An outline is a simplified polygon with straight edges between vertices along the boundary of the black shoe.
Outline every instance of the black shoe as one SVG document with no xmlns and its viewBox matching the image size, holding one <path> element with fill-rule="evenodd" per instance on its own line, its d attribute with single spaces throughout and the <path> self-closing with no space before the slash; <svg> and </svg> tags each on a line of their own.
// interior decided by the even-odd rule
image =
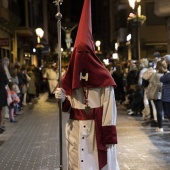
<svg viewBox="0 0 170 170">
<path fill-rule="evenodd" d="M 4 132 L 5 130 L 5 126 L 0 126 L 0 131 Z"/>
<path fill-rule="evenodd" d="M 4 129 L 5 129 L 5 126 L 0 126 L 1 127 Z"/>
<path fill-rule="evenodd" d="M 142 123 L 143 126 L 146 126 L 150 125 L 150 121 L 147 121 Z"/>
<path fill-rule="evenodd" d="M 17 123 L 17 121 L 15 120 L 10 120 L 11 123 Z"/>
<path fill-rule="evenodd" d="M 157 127 L 158 125 L 158 123 L 154 121 L 155 122 L 151 122 L 151 127 Z"/>
</svg>

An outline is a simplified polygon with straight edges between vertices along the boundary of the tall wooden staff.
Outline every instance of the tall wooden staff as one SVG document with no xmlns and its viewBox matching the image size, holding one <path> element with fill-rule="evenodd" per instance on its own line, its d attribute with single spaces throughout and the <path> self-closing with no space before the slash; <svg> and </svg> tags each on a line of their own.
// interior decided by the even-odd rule
<svg viewBox="0 0 170 170">
<path fill-rule="evenodd" d="M 56 17 L 58 21 L 57 21 L 58 37 L 58 59 L 59 75 L 59 87 L 62 87 L 62 83 L 61 80 L 62 76 L 61 65 L 61 22 L 62 14 L 60 12 L 60 5 L 62 4 L 63 0 L 55 0 L 54 2 L 56 6 L 57 4 L 57 14 L 54 16 Z M 62 104 L 61 100 L 58 101 L 59 111 L 59 132 L 60 148 L 60 164 L 59 169 L 62 170 L 63 170 L 63 162 L 62 158 L 63 160 L 62 145 Z"/>
</svg>

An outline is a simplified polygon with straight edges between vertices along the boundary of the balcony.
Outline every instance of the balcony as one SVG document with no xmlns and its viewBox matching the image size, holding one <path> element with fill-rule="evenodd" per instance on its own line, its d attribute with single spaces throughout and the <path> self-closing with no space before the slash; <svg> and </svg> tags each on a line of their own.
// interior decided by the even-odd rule
<svg viewBox="0 0 170 170">
<path fill-rule="evenodd" d="M 0 8 L 0 25 L 6 29 L 10 32 L 13 33 L 15 31 L 16 27 L 18 27 L 20 22 L 19 11 L 18 5 L 15 1 L 11 0 L 8 5 L 9 6 L 4 7 L 1 3 Z"/>
<path fill-rule="evenodd" d="M 16 31 L 19 36 L 24 37 L 30 37 L 34 36 L 35 33 L 33 32 L 35 31 L 30 28 L 24 27 L 18 27 Z"/>
</svg>

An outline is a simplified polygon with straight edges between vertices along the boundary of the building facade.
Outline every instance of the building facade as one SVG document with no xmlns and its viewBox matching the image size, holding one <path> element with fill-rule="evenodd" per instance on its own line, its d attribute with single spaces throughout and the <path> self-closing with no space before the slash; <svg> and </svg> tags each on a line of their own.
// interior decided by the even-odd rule
<svg viewBox="0 0 170 170">
<path fill-rule="evenodd" d="M 14 38 L 14 34 L 16 29 L 19 25 L 20 21 L 20 17 L 18 11 L 19 10 L 18 5 L 16 0 L 10 1 L 10 2 L 7 0 L 2 0 L 2 1 L 0 4 L 0 57 L 1 59 L 6 56 L 13 60 L 15 55 L 14 49 L 14 45 L 15 41 Z"/>
<path fill-rule="evenodd" d="M 37 35 L 35 34 L 35 30 L 37 27 L 41 27 L 44 31 L 44 35 L 45 43 L 48 44 L 48 31 L 47 8 L 47 0 L 42 1 L 38 0 L 2 0 L 2 3 L 0 3 L 0 58 L 7 57 L 11 59 L 9 60 L 13 63 L 18 62 L 22 65 L 23 64 L 33 64 L 37 66 L 38 60 L 36 51 L 32 50 L 36 48 L 37 39 Z"/>
<path fill-rule="evenodd" d="M 111 23 L 117 22 L 117 24 L 112 24 L 111 32 L 112 31 L 113 33 L 109 35 L 111 35 L 111 39 L 116 41 L 119 45 L 118 51 L 117 52 L 119 53 L 123 60 L 133 59 L 137 60 L 141 58 L 153 58 L 153 52 L 158 51 L 163 55 L 169 52 L 169 41 L 166 37 L 170 37 L 168 32 L 168 19 L 169 13 L 167 9 L 167 6 L 170 2 L 170 1 L 166 0 L 162 1 L 156 0 L 141 0 L 140 4 L 141 6 L 141 14 L 146 16 L 146 21 L 140 26 L 136 27 L 127 21 L 127 19 L 130 13 L 135 11 L 130 8 L 128 0 L 111 0 L 113 9 L 117 9 L 116 10 L 116 12 L 111 12 L 113 13 L 111 19 Z M 131 37 L 130 41 L 127 41 L 127 37 L 131 33 Z M 139 56 L 137 56 L 136 51 L 139 50 Z M 167 12 L 162 8 L 166 8 Z M 115 7 L 116 4 L 116 8 Z"/>
</svg>

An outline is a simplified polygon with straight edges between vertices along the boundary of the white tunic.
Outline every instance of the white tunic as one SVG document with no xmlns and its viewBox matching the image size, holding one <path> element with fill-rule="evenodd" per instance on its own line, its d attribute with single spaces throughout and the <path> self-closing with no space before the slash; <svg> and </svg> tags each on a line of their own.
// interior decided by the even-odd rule
<svg viewBox="0 0 170 170">
<path fill-rule="evenodd" d="M 95 124 L 94 120 L 73 120 L 69 119 L 66 125 L 66 136 L 67 154 L 68 160 L 67 164 L 68 166 L 67 170 L 99 170 L 98 155 L 97 145 L 96 141 L 95 132 Z M 97 108 L 103 106 L 102 126 L 116 125 L 116 121 L 117 111 L 115 101 L 114 91 L 113 87 L 104 87 L 102 88 L 97 88 L 89 89 L 88 96 L 88 103 L 91 108 Z M 117 162 L 116 153 L 116 145 L 109 145 L 107 151 L 107 165 L 101 170 L 120 170 Z M 81 109 L 85 108 L 84 102 L 85 98 L 84 97 L 83 91 L 81 88 L 73 91 L 72 96 L 68 96 L 72 108 Z"/>
<path fill-rule="evenodd" d="M 48 79 L 48 82 L 50 93 L 54 93 L 53 92 L 56 87 L 58 83 L 58 73 L 54 70 L 52 68 L 48 68 L 45 72 L 43 76 L 43 77 Z"/>
</svg>

